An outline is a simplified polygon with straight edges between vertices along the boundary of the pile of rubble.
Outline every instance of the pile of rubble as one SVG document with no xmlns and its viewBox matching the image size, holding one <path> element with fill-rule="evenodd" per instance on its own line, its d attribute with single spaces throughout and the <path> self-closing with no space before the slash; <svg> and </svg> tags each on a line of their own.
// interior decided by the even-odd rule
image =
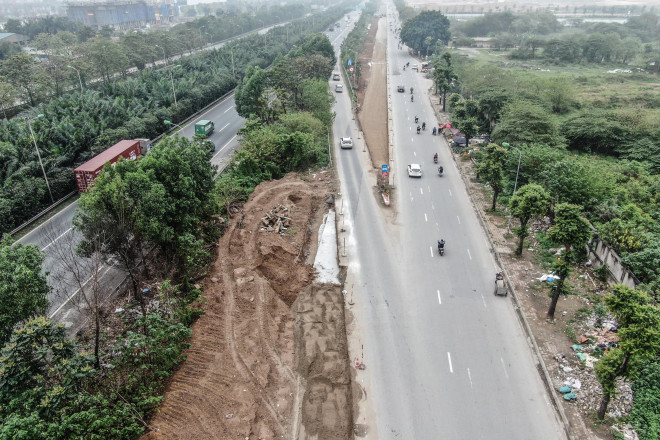
<svg viewBox="0 0 660 440">
<path fill-rule="evenodd" d="M 291 220 L 288 216 L 289 210 L 287 206 L 280 204 L 269 211 L 265 216 L 261 218 L 262 226 L 259 230 L 266 232 L 284 233 L 290 227 Z"/>
<path fill-rule="evenodd" d="M 586 414 L 598 410 L 602 397 L 602 390 L 594 371 L 594 364 L 598 362 L 603 353 L 616 345 L 618 340 L 616 324 L 609 322 L 604 322 L 600 330 L 590 332 L 586 332 L 578 337 L 579 344 L 572 345 L 570 354 L 560 353 L 554 356 L 558 364 L 558 376 L 554 377 L 556 390 L 563 394 L 565 400 L 572 401 Z M 627 415 L 632 404 L 633 395 L 629 382 L 619 379 L 617 383 L 617 389 L 615 397 L 611 400 L 608 409 L 608 415 L 617 418 Z"/>
</svg>

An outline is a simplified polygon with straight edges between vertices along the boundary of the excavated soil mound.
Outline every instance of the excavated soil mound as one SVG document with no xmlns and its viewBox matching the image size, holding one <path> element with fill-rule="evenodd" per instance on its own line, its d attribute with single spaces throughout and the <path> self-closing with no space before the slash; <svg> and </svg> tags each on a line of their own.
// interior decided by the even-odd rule
<svg viewBox="0 0 660 440">
<path fill-rule="evenodd" d="M 326 202 L 336 183 L 323 172 L 301 176 L 292 173 L 281 180 L 262 183 L 232 221 L 227 233 L 219 242 L 218 256 L 205 283 L 204 315 L 194 324 L 187 360 L 173 376 L 167 388 L 161 408 L 150 422 L 151 430 L 143 439 L 233 439 L 309 438 L 307 433 L 317 439 L 346 439 L 351 426 L 350 408 L 349 365 L 344 327 L 341 293 L 337 287 L 326 287 L 311 296 L 314 269 L 306 260 L 315 254 L 317 230 L 329 206 Z M 270 210 L 281 205 L 286 207 L 287 227 L 282 233 L 266 232 L 263 218 Z M 295 301 L 296 315 L 290 310 Z M 306 292 L 303 299 L 298 298 L 301 292 Z"/>
</svg>

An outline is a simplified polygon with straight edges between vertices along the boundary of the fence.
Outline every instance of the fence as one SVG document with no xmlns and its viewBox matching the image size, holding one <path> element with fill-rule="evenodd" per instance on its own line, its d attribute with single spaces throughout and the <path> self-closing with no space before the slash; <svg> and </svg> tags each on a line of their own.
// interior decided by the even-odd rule
<svg viewBox="0 0 660 440">
<path fill-rule="evenodd" d="M 602 240 L 594 239 L 589 244 L 589 258 L 594 259 L 598 261 L 598 266 L 603 266 L 607 267 L 608 279 L 609 284 L 622 284 L 633 289 L 640 282 L 631 271 L 623 263 L 620 256 L 611 248 L 605 244 Z"/>
</svg>

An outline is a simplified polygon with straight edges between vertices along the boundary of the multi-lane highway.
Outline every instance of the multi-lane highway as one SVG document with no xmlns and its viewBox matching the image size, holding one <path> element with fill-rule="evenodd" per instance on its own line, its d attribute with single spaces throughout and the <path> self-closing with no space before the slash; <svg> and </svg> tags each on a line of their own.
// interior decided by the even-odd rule
<svg viewBox="0 0 660 440">
<path fill-rule="evenodd" d="M 93 281 L 82 275 L 72 276 L 62 253 L 70 253 L 77 240 L 73 235 L 72 220 L 77 207 L 77 201 L 66 206 L 57 214 L 18 240 L 24 244 L 35 244 L 46 253 L 45 270 L 49 273 L 48 281 L 52 291 L 48 298 L 50 302 L 49 316 L 61 321 L 67 326 L 79 321 L 80 310 L 75 306 L 79 301 L 79 278 L 83 278 L 88 284 Z M 216 146 L 211 162 L 222 170 L 230 160 L 232 154 L 238 147 L 237 131 L 244 125 L 244 120 L 236 113 L 233 94 L 223 100 L 186 124 L 177 127 L 170 135 L 178 134 L 190 138 L 194 135 L 194 124 L 198 119 L 214 120 L 215 130 L 208 138 Z M 117 287 L 125 277 L 119 268 L 112 267 L 112 262 L 108 262 L 100 271 L 100 281 L 109 293 Z M 349 23 L 344 20 L 340 28 L 327 33 L 332 42 L 338 44 L 344 39 L 354 22 Z M 84 274 L 85 268 L 78 268 Z M 258 31 L 266 32 L 268 28 Z M 87 261 L 83 265 L 91 263 Z"/>
<path fill-rule="evenodd" d="M 358 373 L 358 380 L 365 388 L 368 397 L 361 405 L 360 423 L 369 423 L 371 434 L 380 439 L 561 439 L 565 436 L 537 370 L 537 365 L 510 299 L 493 295 L 494 276 L 497 270 L 489 244 L 474 212 L 445 140 L 430 133 L 435 118 L 425 90 L 428 86 L 419 73 L 401 67 L 407 62 L 421 64 L 405 49 L 398 49 L 397 38 L 389 28 L 386 17 L 379 21 L 378 37 L 388 38 L 388 52 L 394 156 L 391 166 L 395 169 L 394 221 L 388 221 L 373 194 L 374 176 L 366 172 L 370 165 L 361 149 L 336 151 L 344 201 L 344 226 L 347 236 L 348 279 L 356 304 L 351 308 L 356 317 L 357 348 L 364 353 L 365 371 Z M 338 102 L 335 136 L 346 135 L 351 129 L 349 101 Z M 408 163 L 421 163 L 424 173 L 422 178 L 409 178 L 406 169 Z M 433 153 L 438 153 L 445 172 L 443 177 L 436 175 Z M 416 134 L 415 114 L 430 127 L 420 135 Z M 438 256 L 436 243 L 441 237 L 447 241 L 445 256 Z M 406 85 L 406 93 L 398 93 L 395 87 L 400 84 Z M 392 18 L 396 14 L 394 6 L 390 4 L 387 15 Z M 415 101 L 410 100 L 409 87 L 415 88 Z M 401 27 L 393 22 L 391 29 Z"/>
</svg>

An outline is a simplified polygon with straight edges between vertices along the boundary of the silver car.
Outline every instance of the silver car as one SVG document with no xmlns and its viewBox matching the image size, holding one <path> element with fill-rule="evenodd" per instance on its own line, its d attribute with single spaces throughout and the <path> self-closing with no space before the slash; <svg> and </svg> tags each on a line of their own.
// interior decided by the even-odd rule
<svg viewBox="0 0 660 440">
<path fill-rule="evenodd" d="M 344 137 L 340 138 L 340 145 L 341 149 L 352 149 L 353 147 L 353 141 L 351 137 Z"/>
<path fill-rule="evenodd" d="M 409 164 L 408 167 L 408 173 L 409 177 L 422 177 L 422 172 L 421 165 L 417 164 Z"/>
</svg>

